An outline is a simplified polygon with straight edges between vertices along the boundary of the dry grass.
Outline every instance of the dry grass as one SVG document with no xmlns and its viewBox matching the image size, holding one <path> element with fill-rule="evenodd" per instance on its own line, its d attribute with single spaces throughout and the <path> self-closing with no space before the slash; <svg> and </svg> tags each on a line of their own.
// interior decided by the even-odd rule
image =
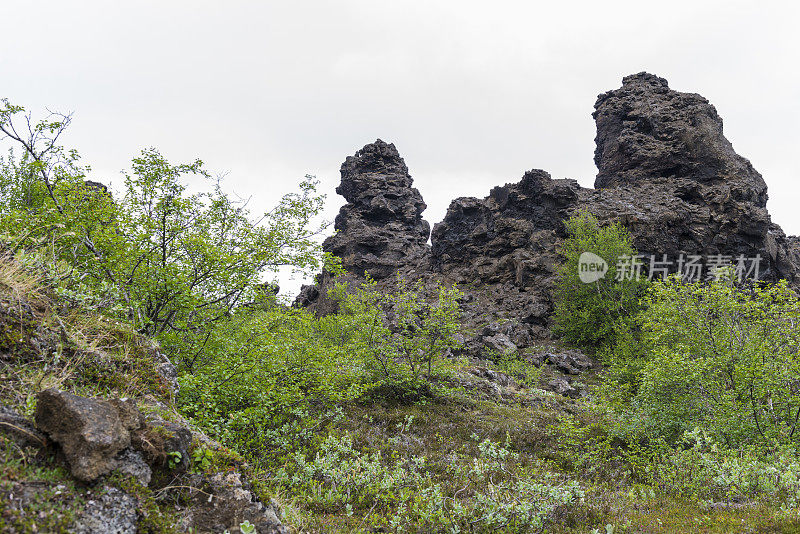
<svg viewBox="0 0 800 534">
<path fill-rule="evenodd" d="M 40 277 L 12 258 L 0 255 L 0 400 L 25 413 L 30 413 L 37 393 L 51 387 L 91 396 L 138 396 L 150 395 L 167 400 L 170 395 L 156 373 L 152 349 L 149 342 L 137 335 L 129 324 L 64 302 L 45 288 Z"/>
<path fill-rule="evenodd" d="M 30 302 L 39 302 L 43 301 L 43 295 L 41 291 L 41 278 L 32 273 L 14 259 L 6 255 L 0 254 L 0 291 L 5 292 L 15 299 L 24 299 Z"/>
</svg>

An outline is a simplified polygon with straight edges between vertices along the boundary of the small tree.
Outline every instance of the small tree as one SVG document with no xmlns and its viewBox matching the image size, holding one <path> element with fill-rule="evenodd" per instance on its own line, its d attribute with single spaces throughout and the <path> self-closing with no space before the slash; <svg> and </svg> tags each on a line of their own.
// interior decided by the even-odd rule
<svg viewBox="0 0 800 534">
<path fill-rule="evenodd" d="M 314 223 L 322 208 L 325 197 L 316 193 L 317 180 L 307 175 L 298 192 L 285 195 L 274 209 L 254 220 L 243 202 L 236 201 L 223 192 L 217 179 L 209 193 L 189 194 L 181 181 L 188 175 L 210 178 L 201 161 L 174 165 L 154 149 L 146 149 L 132 161 L 131 171 L 125 174 L 125 192 L 117 198 L 84 180 L 88 169 L 78 165 L 78 152 L 65 150 L 57 143 L 72 117 L 56 113 L 37 123 L 20 107 L 3 100 L 0 106 L 0 138 L 22 148 L 22 157 L 0 160 L 0 221 L 4 230 L 8 230 L 17 249 L 49 245 L 48 265 L 60 264 L 64 267 L 63 288 L 76 294 L 90 294 L 105 303 L 122 303 L 123 312 L 143 334 L 159 337 L 167 349 L 190 370 L 203 360 L 204 347 L 214 326 L 238 307 L 256 299 L 263 279 L 285 266 L 312 273 L 320 268 L 323 256 L 316 236 L 328 225 Z"/>
<path fill-rule="evenodd" d="M 433 302 L 425 301 L 421 283 L 411 285 L 398 278 L 396 290 L 386 293 L 379 291 L 374 280 L 368 279 L 354 292 L 344 297 L 340 315 L 351 318 L 356 344 L 381 384 L 408 390 L 416 390 L 427 385 L 436 370 L 437 362 L 448 350 L 459 345 L 456 337 L 459 327 L 459 309 L 457 299 L 460 293 L 457 289 L 439 286 Z"/>
<path fill-rule="evenodd" d="M 583 347 L 598 348 L 611 345 L 619 333 L 633 328 L 632 319 L 640 308 L 639 301 L 647 286 L 647 280 L 632 278 L 617 280 L 617 263 L 620 258 L 635 257 L 637 253 L 626 230 L 617 223 L 601 226 L 595 217 L 587 213 L 581 213 L 564 222 L 569 236 L 562 245 L 561 252 L 565 259 L 558 272 L 554 318 L 557 332 L 567 341 Z M 579 277 L 580 259 L 583 253 L 592 253 L 603 259 L 608 269 L 604 276 L 593 282 L 585 283 Z"/>
<path fill-rule="evenodd" d="M 713 433 L 717 440 L 733 447 L 746 443 L 769 444 L 800 443 L 800 356 L 800 300 L 784 281 L 770 287 L 743 290 L 724 280 L 707 283 L 685 284 L 676 279 L 654 284 L 643 318 L 644 334 L 651 349 L 649 361 L 643 371 L 642 384 L 636 401 L 653 430 L 660 435 L 675 438 L 699 425 Z"/>
</svg>

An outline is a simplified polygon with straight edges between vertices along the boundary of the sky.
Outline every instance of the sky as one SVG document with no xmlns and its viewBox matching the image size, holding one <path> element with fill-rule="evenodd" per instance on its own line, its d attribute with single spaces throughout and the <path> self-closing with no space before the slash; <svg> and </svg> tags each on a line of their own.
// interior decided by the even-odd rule
<svg viewBox="0 0 800 534">
<path fill-rule="evenodd" d="M 493 186 L 518 181 L 527 169 L 542 168 L 556 178 L 570 177 L 591 188 L 597 171 L 593 161 L 595 127 L 591 114 L 597 94 L 619 87 L 623 76 L 645 70 L 666 78 L 673 89 L 703 94 L 724 119 L 724 131 L 738 153 L 749 159 L 768 183 L 772 218 L 790 235 L 800 234 L 800 127 L 800 1 L 547 2 L 496 1 L 236 1 L 87 1 L 39 0 L 4 4 L 0 37 L 1 95 L 37 114 L 47 109 L 75 113 L 64 144 L 78 150 L 93 170 L 91 178 L 119 188 L 122 171 L 142 148 L 155 147 L 174 163 L 201 158 L 214 174 L 225 174 L 225 189 L 249 200 L 254 212 L 269 209 L 307 174 L 315 175 L 328 199 L 325 216 L 332 221 L 344 200 L 334 193 L 343 159 L 377 138 L 396 144 L 429 208 L 423 215 L 432 225 L 442 219 L 451 200 L 460 196 L 486 196 Z M 280 276 L 283 292 L 294 293 L 301 281 Z"/>
</svg>

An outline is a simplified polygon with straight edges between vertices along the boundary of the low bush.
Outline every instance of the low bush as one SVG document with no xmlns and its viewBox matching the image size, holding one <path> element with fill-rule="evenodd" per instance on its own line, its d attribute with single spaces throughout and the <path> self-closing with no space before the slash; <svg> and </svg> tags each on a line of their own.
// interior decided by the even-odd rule
<svg viewBox="0 0 800 534">
<path fill-rule="evenodd" d="M 565 259 L 558 272 L 556 288 L 554 317 L 556 333 L 560 334 L 565 341 L 587 349 L 607 349 L 624 333 L 636 332 L 634 318 L 641 308 L 639 301 L 644 294 L 648 285 L 647 279 L 632 277 L 633 273 L 618 272 L 618 261 L 636 257 L 637 253 L 626 230 L 618 223 L 601 226 L 595 217 L 587 213 L 581 213 L 564 222 L 568 235 L 562 245 L 561 252 Z M 591 253 L 601 258 L 608 265 L 604 276 L 593 282 L 585 283 L 580 279 L 580 258 L 583 253 Z"/>
<path fill-rule="evenodd" d="M 648 434 L 674 440 L 698 426 L 706 429 L 715 440 L 728 446 L 756 445 L 768 448 L 800 443 L 800 389 L 797 384 L 800 373 L 800 331 L 797 327 L 800 316 L 800 300 L 784 281 L 763 288 L 741 289 L 726 280 L 688 284 L 673 279 L 653 285 L 643 314 L 643 327 L 650 353 L 641 373 L 641 386 L 634 405 Z"/>
<path fill-rule="evenodd" d="M 415 399 L 431 392 L 431 379 L 438 373 L 444 360 L 442 356 L 459 345 L 456 335 L 459 331 L 460 314 L 457 299 L 460 293 L 455 287 L 449 288 L 438 285 L 431 301 L 426 300 L 422 283 L 410 284 L 398 277 L 395 289 L 385 292 L 379 291 L 375 282 L 369 279 L 354 291 L 346 294 L 341 293 L 345 288 L 339 288 L 341 303 L 339 317 L 352 333 L 353 350 L 362 357 L 365 365 L 371 374 L 375 389 L 380 390 L 382 396 L 392 395 L 400 399 Z"/>
<path fill-rule="evenodd" d="M 656 470 L 659 482 L 672 491 L 710 501 L 739 502 L 750 500 L 766 500 L 771 504 L 777 504 L 787 509 L 797 509 L 800 504 L 800 461 L 792 449 L 781 449 L 767 455 L 747 448 L 731 449 L 717 442 L 704 430 L 696 428 L 684 434 L 682 446 L 663 458 Z"/>
<path fill-rule="evenodd" d="M 515 463 L 519 456 L 500 444 L 487 439 L 478 443 L 479 456 L 471 462 L 458 461 L 450 466 L 444 481 L 434 479 L 424 457 L 401 459 L 384 458 L 379 452 L 367 453 L 355 449 L 351 435 L 328 437 L 312 458 L 296 453 L 290 466 L 277 473 L 276 482 L 302 497 L 306 505 L 318 511 L 352 514 L 357 512 L 374 528 L 398 532 L 526 532 L 541 529 L 558 508 L 580 500 L 583 494 L 576 482 L 559 483 L 554 477 L 529 472 Z"/>
</svg>

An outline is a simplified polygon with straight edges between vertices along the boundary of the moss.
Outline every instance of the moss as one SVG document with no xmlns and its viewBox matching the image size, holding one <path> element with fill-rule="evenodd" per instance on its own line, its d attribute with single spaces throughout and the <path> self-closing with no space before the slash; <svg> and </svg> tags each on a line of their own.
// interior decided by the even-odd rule
<svg viewBox="0 0 800 534">
<path fill-rule="evenodd" d="M 29 308 L 27 304 L 23 306 L 21 301 L 17 307 L 10 301 L 0 297 L 0 353 L 22 361 L 29 361 L 34 359 L 39 355 L 33 341 L 37 337 L 40 321 Z"/>
<path fill-rule="evenodd" d="M 58 462 L 54 455 L 31 449 L 22 449 L 0 434 L 0 533 L 68 532 L 69 527 L 84 504 L 84 490 L 73 482 L 67 471 Z"/>
</svg>

